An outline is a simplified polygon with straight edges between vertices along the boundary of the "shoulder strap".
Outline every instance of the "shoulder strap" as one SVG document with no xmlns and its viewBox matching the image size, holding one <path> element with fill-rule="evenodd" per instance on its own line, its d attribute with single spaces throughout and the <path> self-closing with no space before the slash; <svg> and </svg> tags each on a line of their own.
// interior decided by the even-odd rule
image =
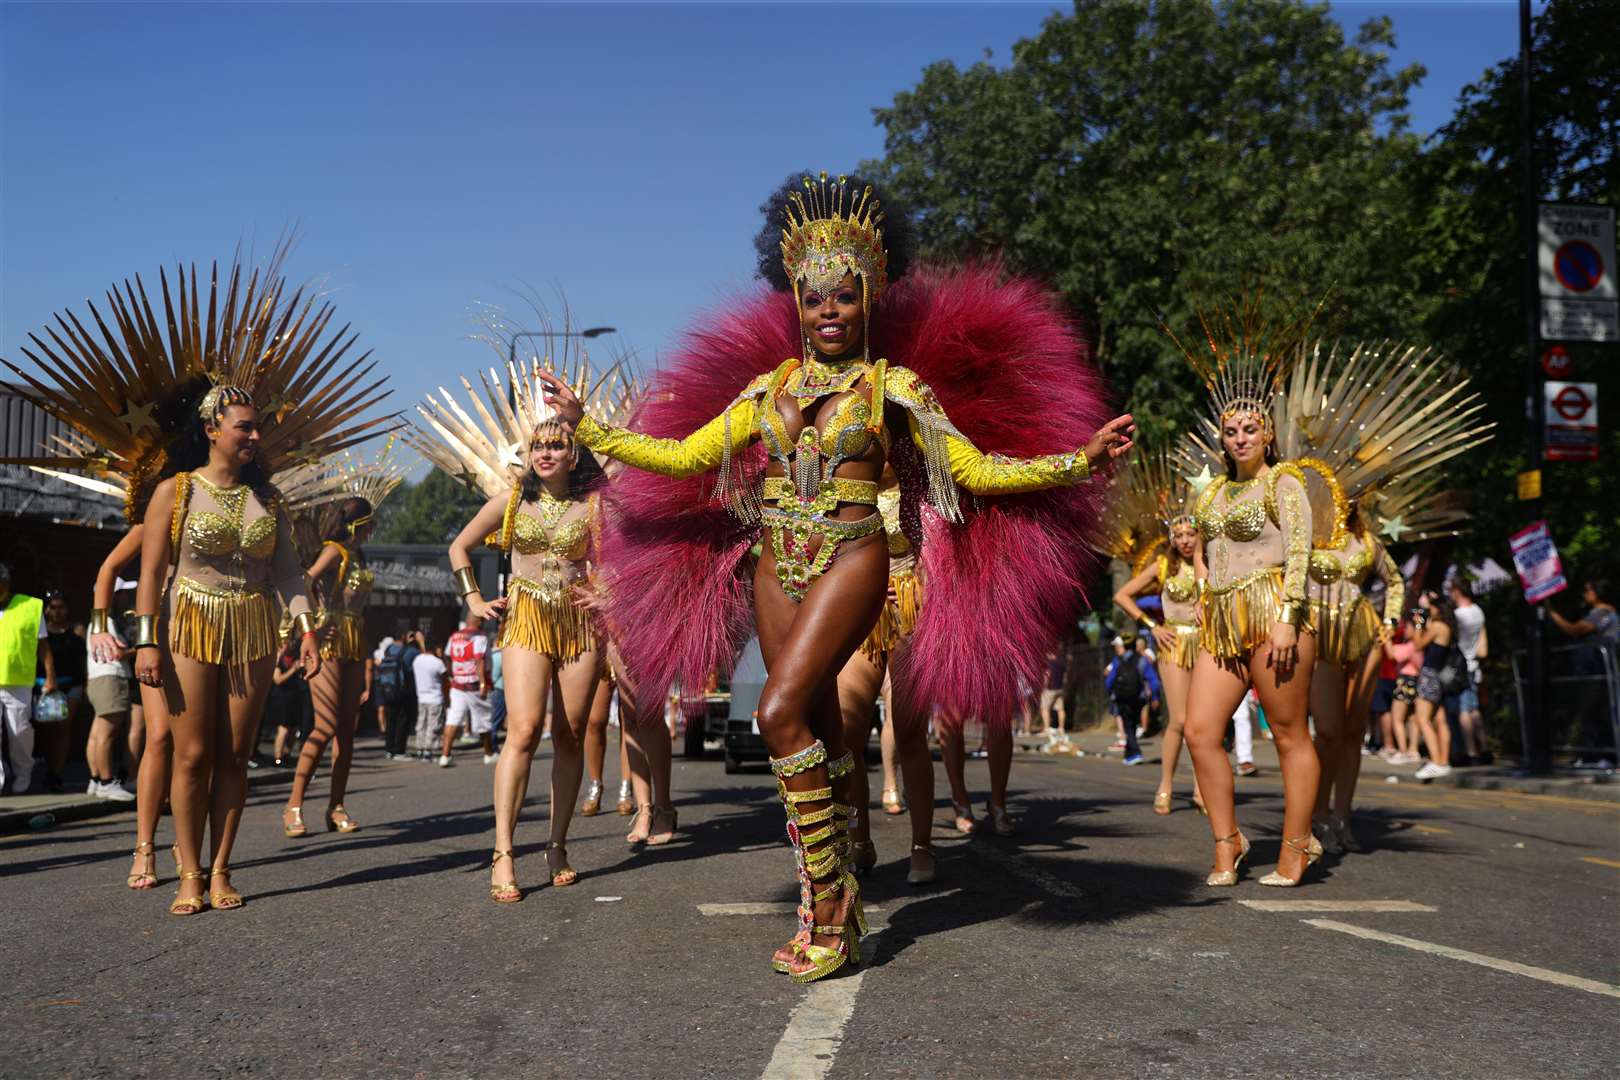
<svg viewBox="0 0 1620 1080">
<path fill-rule="evenodd" d="M 189 504 L 192 487 L 192 472 L 183 470 L 175 475 L 175 494 L 170 523 L 171 565 L 177 566 L 180 556 L 180 550 L 184 526 L 189 510 Z"/>
<path fill-rule="evenodd" d="M 347 580 L 349 567 L 353 557 L 349 548 L 340 541 L 334 540 L 324 540 L 322 547 L 335 546 L 339 548 L 340 554 L 340 562 L 337 580 L 339 590 L 343 588 Z"/>
<path fill-rule="evenodd" d="M 1157 559 L 1157 573 L 1158 581 L 1161 591 L 1166 583 L 1168 576 L 1168 555 L 1160 555 Z"/>
<path fill-rule="evenodd" d="M 503 517 L 499 541 L 496 546 L 502 551 L 510 551 L 516 520 L 522 500 L 522 488 L 520 484 L 513 487 Z"/>
</svg>

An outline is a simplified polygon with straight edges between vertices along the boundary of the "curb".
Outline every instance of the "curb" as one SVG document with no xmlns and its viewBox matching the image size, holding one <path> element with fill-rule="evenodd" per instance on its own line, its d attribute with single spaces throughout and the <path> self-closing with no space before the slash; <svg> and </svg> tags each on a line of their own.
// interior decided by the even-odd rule
<svg viewBox="0 0 1620 1080">
<path fill-rule="evenodd" d="M 0 809 L 0 836 L 47 831 L 58 824 L 121 813 L 134 813 L 134 803 L 117 802 L 86 796 L 57 804 L 50 804 L 29 809 Z M 37 829 L 30 828 L 29 822 L 40 815 L 49 815 L 53 819 L 50 823 Z"/>
</svg>

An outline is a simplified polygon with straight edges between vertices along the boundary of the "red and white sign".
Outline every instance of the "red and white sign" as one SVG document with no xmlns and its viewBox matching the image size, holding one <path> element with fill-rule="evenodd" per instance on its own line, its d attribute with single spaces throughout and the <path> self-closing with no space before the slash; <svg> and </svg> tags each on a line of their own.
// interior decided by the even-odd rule
<svg viewBox="0 0 1620 1080">
<path fill-rule="evenodd" d="M 1543 352 L 1540 363 L 1545 376 L 1552 379 L 1564 379 L 1574 372 L 1572 358 L 1568 350 L 1560 345 L 1552 345 Z"/>
<path fill-rule="evenodd" d="M 1536 603 L 1568 588 L 1558 553 L 1546 523 L 1542 520 L 1513 535 L 1509 540 L 1515 566 L 1518 572 L 1527 602 Z"/>
<path fill-rule="evenodd" d="M 1544 382 L 1544 459 L 1550 461 L 1593 461 L 1598 459 L 1599 435 L 1597 405 L 1597 387 L 1595 383 L 1548 381 Z"/>
<path fill-rule="evenodd" d="M 1545 340 L 1620 341 L 1620 292 L 1616 286 L 1615 215 L 1613 207 L 1569 204 L 1540 204 L 1538 226 L 1538 259 L 1541 302 L 1540 336 Z"/>
</svg>

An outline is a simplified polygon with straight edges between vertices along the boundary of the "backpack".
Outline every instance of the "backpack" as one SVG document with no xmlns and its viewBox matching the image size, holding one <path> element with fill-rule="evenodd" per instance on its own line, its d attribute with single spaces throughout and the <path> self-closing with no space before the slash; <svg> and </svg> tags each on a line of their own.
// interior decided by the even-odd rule
<svg viewBox="0 0 1620 1080">
<path fill-rule="evenodd" d="M 1121 661 L 1116 670 L 1111 690 L 1114 701 L 1133 705 L 1141 701 L 1143 690 L 1143 681 L 1140 670 L 1138 657 L 1128 654 Z"/>
<path fill-rule="evenodd" d="M 386 705 L 395 705 L 403 703 L 407 697 L 403 656 L 404 648 L 398 642 L 388 645 L 376 670 L 375 679 L 382 702 Z"/>
</svg>

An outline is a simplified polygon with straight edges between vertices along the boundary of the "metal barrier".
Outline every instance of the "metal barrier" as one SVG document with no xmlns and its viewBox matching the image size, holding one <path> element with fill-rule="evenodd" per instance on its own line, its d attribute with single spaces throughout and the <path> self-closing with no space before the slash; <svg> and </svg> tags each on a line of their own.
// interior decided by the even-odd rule
<svg viewBox="0 0 1620 1080">
<path fill-rule="evenodd" d="M 1548 679 L 1545 719 L 1548 740 L 1556 752 L 1584 755 L 1595 753 L 1613 757 L 1620 748 L 1620 664 L 1612 647 L 1594 642 L 1576 642 L 1547 649 Z M 1526 651 L 1521 649 L 1512 653 L 1512 668 L 1519 716 L 1525 716 L 1526 675 L 1521 660 Z M 1588 733 L 1607 728 L 1611 742 L 1606 746 L 1593 742 Z"/>
</svg>

